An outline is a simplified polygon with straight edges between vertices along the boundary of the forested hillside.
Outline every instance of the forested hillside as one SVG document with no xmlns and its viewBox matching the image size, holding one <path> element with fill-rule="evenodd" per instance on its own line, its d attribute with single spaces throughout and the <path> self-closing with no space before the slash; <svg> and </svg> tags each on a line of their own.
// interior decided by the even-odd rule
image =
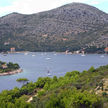
<svg viewBox="0 0 108 108">
<path fill-rule="evenodd" d="M 108 80 L 108 65 L 106 66 L 102 66 L 96 69 L 93 67 L 92 67 L 87 71 L 85 70 L 82 72 L 75 71 L 66 73 L 65 76 L 57 78 L 55 75 L 53 78 L 51 78 L 47 77 L 43 78 L 40 77 L 36 82 L 28 82 L 25 84 L 20 88 L 15 87 L 13 90 L 5 90 L 0 93 L 0 108 L 107 108 L 108 104 L 108 83 L 106 83 Z M 21 78 L 16 81 L 27 81 L 29 80 L 25 78 Z"/>
</svg>

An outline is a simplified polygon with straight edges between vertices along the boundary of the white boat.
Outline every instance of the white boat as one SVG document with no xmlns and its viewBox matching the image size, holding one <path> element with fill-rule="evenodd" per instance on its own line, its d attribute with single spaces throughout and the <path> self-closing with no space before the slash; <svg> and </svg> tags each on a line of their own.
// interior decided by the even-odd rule
<svg viewBox="0 0 108 108">
<path fill-rule="evenodd" d="M 100 57 L 102 58 L 106 56 L 102 55 Z"/>
<path fill-rule="evenodd" d="M 49 74 L 48 72 L 48 76 L 51 76 L 50 72 Z"/>
<path fill-rule="evenodd" d="M 46 58 L 46 60 L 50 60 L 52 58 Z"/>
<path fill-rule="evenodd" d="M 24 55 L 28 55 L 28 53 L 24 53 Z"/>
<path fill-rule="evenodd" d="M 83 56 L 87 56 L 84 54 L 80 55 Z"/>
<path fill-rule="evenodd" d="M 49 70 L 48 69 L 47 75 L 50 76 L 51 76 L 51 74 Z"/>
<path fill-rule="evenodd" d="M 34 54 L 31 56 L 36 56 Z"/>
<path fill-rule="evenodd" d="M 56 53 L 53 55 L 58 55 Z"/>
</svg>

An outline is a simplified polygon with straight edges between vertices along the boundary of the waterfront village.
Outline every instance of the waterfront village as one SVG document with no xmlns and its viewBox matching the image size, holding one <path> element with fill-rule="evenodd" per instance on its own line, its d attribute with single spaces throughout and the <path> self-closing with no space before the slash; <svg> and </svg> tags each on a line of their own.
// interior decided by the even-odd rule
<svg viewBox="0 0 108 108">
<path fill-rule="evenodd" d="M 83 54 L 84 55 L 86 53 L 94 53 L 92 52 L 87 51 L 90 47 L 93 48 L 93 45 L 89 45 L 91 46 L 87 46 L 86 48 L 82 48 L 78 50 L 70 51 L 67 47 L 67 50 L 63 52 L 58 52 L 58 53 L 71 54 Z M 16 51 L 18 50 L 14 47 L 10 47 L 10 50 L 3 52 L 1 53 L 4 55 L 11 53 L 26 53 L 30 51 Z M 102 52 L 100 53 L 108 53 L 108 47 L 105 47 L 101 48 Z M 11 43 L 8 42 L 4 42 L 4 45 L 7 46 Z M 100 47 L 96 46 L 96 50 L 97 49 Z M 96 51 L 95 53 L 97 53 Z M 54 50 L 54 52 L 55 52 L 55 51 Z"/>
<path fill-rule="evenodd" d="M 4 52 L 0 52 L 5 56 L 7 55 L 5 54 L 16 53 L 25 53 L 30 51 L 16 51 L 16 48 L 15 47 L 11 47 L 10 50 L 11 51 Z M 64 52 L 58 52 L 58 53 L 71 54 L 80 54 L 80 53 L 84 54 L 85 53 L 84 49 L 82 50 L 83 49 L 71 52 L 68 50 L 67 50 Z M 54 52 L 55 52 L 55 51 L 54 50 Z"/>
</svg>

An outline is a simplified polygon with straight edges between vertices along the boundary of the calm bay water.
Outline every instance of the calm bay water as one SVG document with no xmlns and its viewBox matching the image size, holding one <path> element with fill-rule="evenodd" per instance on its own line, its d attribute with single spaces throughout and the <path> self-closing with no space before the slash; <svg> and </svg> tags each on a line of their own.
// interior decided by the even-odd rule
<svg viewBox="0 0 108 108">
<path fill-rule="evenodd" d="M 16 81 L 17 78 L 21 78 L 23 77 L 27 78 L 31 81 L 36 81 L 38 77 L 43 77 L 48 76 L 47 73 L 49 70 L 51 74 L 51 76 L 55 76 L 56 75 L 57 77 L 65 75 L 66 72 L 69 72 L 75 70 L 81 71 L 89 69 L 91 66 L 98 67 L 103 65 L 107 65 L 108 63 L 108 55 L 106 55 L 103 57 L 102 58 L 100 54 L 89 54 L 85 56 L 77 55 L 67 55 L 59 53 L 46 53 L 38 52 L 34 53 L 34 52 L 32 53 L 28 53 L 28 55 L 24 55 L 24 53 L 14 54 L 9 54 L 6 56 L 4 56 L 0 54 L 0 60 L 3 61 L 9 62 L 10 61 L 16 63 L 18 63 L 23 70 L 23 72 L 18 74 L 7 76 L 0 76 L 0 92 L 5 89 L 11 89 L 15 87 L 15 86 L 22 87 L 20 86 L 22 85 L 17 82 Z"/>
</svg>

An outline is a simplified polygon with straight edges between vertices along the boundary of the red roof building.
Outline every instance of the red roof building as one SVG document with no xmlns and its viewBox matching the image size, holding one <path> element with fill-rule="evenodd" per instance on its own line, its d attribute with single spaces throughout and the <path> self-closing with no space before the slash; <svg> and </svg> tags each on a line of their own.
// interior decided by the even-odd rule
<svg viewBox="0 0 108 108">
<path fill-rule="evenodd" d="M 108 52 L 108 47 L 107 47 L 103 50 L 106 52 Z"/>
<path fill-rule="evenodd" d="M 11 52 L 15 52 L 15 48 L 13 47 L 11 48 L 10 49 Z"/>
</svg>

